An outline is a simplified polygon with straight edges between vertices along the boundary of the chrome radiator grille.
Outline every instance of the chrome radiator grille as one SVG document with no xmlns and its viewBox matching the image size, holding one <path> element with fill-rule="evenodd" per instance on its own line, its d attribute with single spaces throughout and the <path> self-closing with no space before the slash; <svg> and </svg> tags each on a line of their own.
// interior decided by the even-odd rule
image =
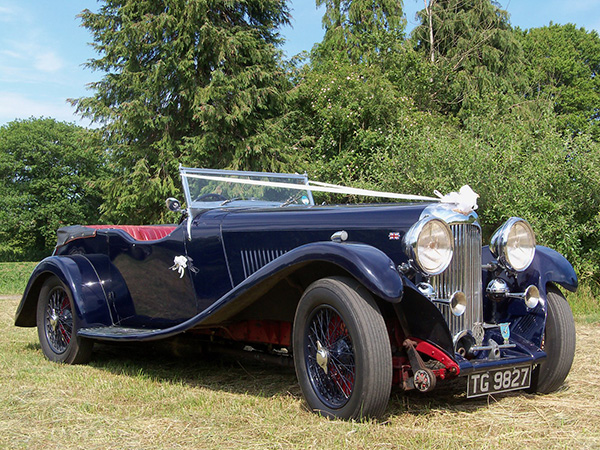
<svg viewBox="0 0 600 450">
<path fill-rule="evenodd" d="M 481 264 L 482 241 L 480 228 L 476 225 L 470 224 L 451 224 L 454 240 L 454 254 L 450 266 L 441 274 L 431 278 L 431 283 L 434 288 L 438 299 L 449 299 L 455 291 L 461 291 L 466 294 L 467 302 L 467 308 L 464 314 L 458 317 L 453 314 L 448 304 L 436 303 L 446 320 L 453 336 L 464 330 L 471 330 L 474 324 L 483 322 Z"/>
</svg>

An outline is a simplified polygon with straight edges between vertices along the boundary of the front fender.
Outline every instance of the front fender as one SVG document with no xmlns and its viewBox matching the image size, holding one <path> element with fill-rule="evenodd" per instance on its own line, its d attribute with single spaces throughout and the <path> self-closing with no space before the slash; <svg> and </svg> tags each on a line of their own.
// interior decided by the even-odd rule
<svg viewBox="0 0 600 450">
<path fill-rule="evenodd" d="M 537 246 L 535 256 L 530 268 L 539 273 L 540 285 L 545 291 L 545 286 L 550 282 L 558 284 L 562 286 L 566 289 L 573 292 L 578 288 L 578 278 L 572 266 L 564 256 L 552 249 L 542 246 Z"/>
<path fill-rule="evenodd" d="M 102 285 L 92 264 L 84 255 L 73 255 L 69 256 L 52 256 L 45 259 L 36 266 L 30 278 L 15 316 L 15 326 L 30 327 L 36 326 L 36 318 L 37 304 L 41 288 L 46 280 L 52 276 L 56 276 L 71 292 L 74 304 L 74 311 L 78 318 L 79 326 L 86 327 L 102 324 L 107 325 L 111 323 L 110 313 Z"/>
<path fill-rule="evenodd" d="M 549 248 L 537 245 L 534 259 L 528 269 L 514 276 L 504 272 L 485 272 L 483 289 L 493 277 L 499 277 L 508 282 L 511 292 L 524 292 L 527 287 L 531 285 L 537 286 L 540 292 L 542 300 L 537 307 L 532 310 L 527 309 L 523 301 L 514 301 L 506 302 L 493 306 L 493 301 L 488 298 L 488 311 L 496 310 L 496 321 L 511 323 L 511 333 L 517 335 L 538 346 L 542 345 L 543 335 L 545 327 L 547 311 L 547 287 L 551 284 L 557 284 L 571 291 L 576 291 L 578 284 L 578 279 L 572 266 L 561 254 Z M 483 265 L 495 260 L 488 247 L 483 247 Z"/>
<path fill-rule="evenodd" d="M 317 242 L 301 246 L 285 254 L 277 260 L 279 264 L 272 267 L 275 271 L 307 262 L 327 262 L 332 263 L 344 269 L 376 296 L 391 303 L 399 303 L 403 295 L 404 283 L 402 277 L 397 270 L 393 261 L 382 251 L 372 246 L 358 243 Z M 262 269 L 268 269 L 268 265 Z"/>
<path fill-rule="evenodd" d="M 528 269 L 517 276 L 519 285 L 536 284 L 545 297 L 546 287 L 548 283 L 553 283 L 558 284 L 570 291 L 574 292 L 578 286 L 578 278 L 572 266 L 566 258 L 556 251 L 547 247 L 538 245 L 536 248 L 535 256 L 531 264 Z M 484 265 L 496 260 L 491 253 L 488 246 L 484 246 L 482 254 L 482 261 Z"/>
<path fill-rule="evenodd" d="M 358 281 L 374 295 L 388 302 L 395 304 L 401 301 L 403 294 L 404 284 L 402 275 L 397 271 L 393 262 L 387 255 L 377 248 L 365 244 L 353 243 L 317 242 L 299 246 L 267 264 L 240 283 L 197 317 L 197 322 L 216 324 L 231 317 L 251 304 L 278 281 L 309 264 L 317 262 L 324 262 L 336 265 L 344 270 Z"/>
</svg>

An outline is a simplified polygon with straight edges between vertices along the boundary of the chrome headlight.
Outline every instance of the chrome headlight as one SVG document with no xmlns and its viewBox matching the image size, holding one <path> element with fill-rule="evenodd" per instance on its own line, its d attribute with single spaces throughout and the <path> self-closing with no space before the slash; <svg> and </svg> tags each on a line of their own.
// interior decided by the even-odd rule
<svg viewBox="0 0 600 450">
<path fill-rule="evenodd" d="M 426 217 L 412 226 L 404 237 L 404 242 L 405 250 L 415 268 L 427 275 L 433 276 L 441 273 L 447 268 L 451 261 L 453 253 L 453 235 L 447 223 L 442 220 L 431 217 Z"/>
<path fill-rule="evenodd" d="M 503 267 L 511 271 L 520 272 L 526 270 L 529 266 L 534 258 L 536 245 L 534 232 L 528 222 L 520 218 L 512 217 L 505 222 L 494 234 L 491 239 L 490 248 L 492 253 Z"/>
</svg>

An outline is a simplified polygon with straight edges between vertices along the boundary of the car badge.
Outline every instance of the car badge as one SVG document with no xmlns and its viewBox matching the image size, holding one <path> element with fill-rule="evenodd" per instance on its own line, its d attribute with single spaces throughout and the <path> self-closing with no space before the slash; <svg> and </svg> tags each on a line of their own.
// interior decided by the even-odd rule
<svg viewBox="0 0 600 450">
<path fill-rule="evenodd" d="M 400 233 L 398 232 L 390 232 L 388 236 L 389 240 L 399 240 L 400 238 Z"/>
<path fill-rule="evenodd" d="M 482 324 L 480 323 L 475 323 L 472 329 L 473 336 L 475 340 L 476 346 L 481 346 L 483 342 L 485 331 Z"/>
<path fill-rule="evenodd" d="M 500 326 L 500 331 L 502 336 L 504 340 L 504 344 L 509 344 L 510 332 L 510 323 L 502 323 L 498 326 Z"/>
</svg>

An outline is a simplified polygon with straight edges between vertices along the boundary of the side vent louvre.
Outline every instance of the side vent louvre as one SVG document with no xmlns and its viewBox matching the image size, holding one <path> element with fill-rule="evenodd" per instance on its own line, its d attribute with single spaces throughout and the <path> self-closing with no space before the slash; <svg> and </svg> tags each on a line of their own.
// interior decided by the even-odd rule
<svg viewBox="0 0 600 450">
<path fill-rule="evenodd" d="M 241 254 L 242 263 L 245 279 L 251 275 L 267 264 L 286 253 L 288 250 L 242 250 Z"/>
</svg>

